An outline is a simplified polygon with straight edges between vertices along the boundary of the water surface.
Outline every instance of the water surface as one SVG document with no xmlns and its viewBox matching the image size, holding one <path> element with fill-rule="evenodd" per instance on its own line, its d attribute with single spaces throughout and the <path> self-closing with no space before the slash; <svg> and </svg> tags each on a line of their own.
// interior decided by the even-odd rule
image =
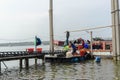
<svg viewBox="0 0 120 80">
<path fill-rule="evenodd" d="M 96 63 L 93 61 L 89 61 L 77 63 L 49 63 L 47 62 L 43 65 L 40 60 L 38 60 L 38 64 L 36 68 L 34 64 L 30 66 L 29 70 L 22 69 L 22 71 L 20 71 L 19 67 L 14 67 L 7 70 L 5 71 L 4 69 L 3 73 L 0 77 L 1 77 L 0 79 L 3 80 L 120 80 L 120 65 L 118 62 L 117 64 L 111 60 L 107 60 L 105 59 L 100 62 L 102 63 Z M 31 62 L 35 62 L 33 61 L 31 60 Z"/>
<path fill-rule="evenodd" d="M 2 75 L 0 76 L 0 80 L 120 80 L 120 62 L 117 62 L 117 63 L 112 60 L 108 59 L 102 59 L 100 63 L 98 63 L 94 62 L 94 60 L 82 62 L 76 63 L 49 63 L 47 62 L 43 65 L 41 60 L 38 60 L 38 63 L 36 67 L 34 64 L 34 59 L 30 59 L 30 66 L 29 70 L 27 70 L 24 68 L 21 71 L 19 68 L 19 62 L 18 60 L 14 61 L 7 61 L 3 62 L 8 66 L 8 70 L 2 63 Z M 26 48 L 35 47 L 33 46 L 18 46 L 16 47 L 1 47 L 0 49 L 1 51 L 22 50 L 26 50 Z M 49 46 L 39 46 L 42 47 L 44 51 L 45 50 L 49 49 Z M 23 67 L 24 67 L 24 63 L 23 62 Z"/>
</svg>

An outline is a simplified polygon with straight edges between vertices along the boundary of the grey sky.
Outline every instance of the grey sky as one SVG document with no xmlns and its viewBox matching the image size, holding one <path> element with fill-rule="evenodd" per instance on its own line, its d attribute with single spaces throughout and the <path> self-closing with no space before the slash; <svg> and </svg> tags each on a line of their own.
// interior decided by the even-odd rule
<svg viewBox="0 0 120 80">
<path fill-rule="evenodd" d="M 49 12 L 48 14 L 49 6 L 49 0 L 0 0 L 0 42 L 7 41 L 5 42 L 14 41 L 29 41 L 33 40 L 35 35 L 39 36 L 42 40 L 49 40 Z M 54 12 L 54 38 L 60 40 L 60 39 L 64 40 L 65 38 L 65 33 L 63 33 L 67 30 L 74 30 L 99 26 L 102 26 L 111 25 L 111 0 L 53 0 Z M 111 29 L 101 29 L 104 31 L 98 30 L 94 31 L 93 36 L 111 37 Z M 69 38 L 73 39 L 77 38 L 82 37 L 88 38 L 90 36 L 84 32 L 77 32 L 75 33 L 71 33 L 71 37 Z"/>
</svg>

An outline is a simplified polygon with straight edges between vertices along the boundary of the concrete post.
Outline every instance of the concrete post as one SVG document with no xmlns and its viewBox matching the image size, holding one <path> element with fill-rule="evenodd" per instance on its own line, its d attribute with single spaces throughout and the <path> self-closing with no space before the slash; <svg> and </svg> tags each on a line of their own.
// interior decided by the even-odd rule
<svg viewBox="0 0 120 80">
<path fill-rule="evenodd" d="M 53 0 L 50 0 L 50 4 L 49 15 L 50 27 L 50 50 L 52 55 L 54 55 L 54 46 L 53 42 L 54 40 L 53 35 L 54 37 L 53 32 Z"/>
<path fill-rule="evenodd" d="M 114 0 L 115 2 L 115 18 L 116 30 L 116 41 L 117 45 L 116 43 L 117 47 L 117 60 L 120 60 L 120 56 L 119 58 L 120 52 L 120 30 L 119 17 L 119 0 Z"/>
<path fill-rule="evenodd" d="M 92 43 L 93 45 L 92 41 L 93 43 L 92 31 L 90 31 L 91 42 L 90 47 L 91 45 L 90 49 L 91 47 L 91 55 L 93 55 L 93 50 Z"/>
<path fill-rule="evenodd" d="M 111 8 L 112 20 L 112 42 L 113 52 L 114 60 L 118 61 L 117 60 L 117 47 L 116 44 L 117 46 L 116 41 L 116 26 L 115 21 L 116 23 L 115 14 L 115 0 L 111 0 Z"/>
</svg>

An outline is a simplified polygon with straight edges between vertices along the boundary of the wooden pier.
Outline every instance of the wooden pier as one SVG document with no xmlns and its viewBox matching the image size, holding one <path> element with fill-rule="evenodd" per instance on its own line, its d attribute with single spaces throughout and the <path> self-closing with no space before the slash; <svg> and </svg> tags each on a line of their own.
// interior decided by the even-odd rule
<svg viewBox="0 0 120 80">
<path fill-rule="evenodd" d="M 25 69 L 29 69 L 29 59 L 34 58 L 35 58 L 35 61 L 36 63 L 37 61 L 36 60 L 38 59 L 42 59 L 42 63 L 46 62 L 45 61 L 44 58 L 45 60 L 44 55 L 45 54 L 39 53 L 32 53 L 30 54 L 25 51 L 13 51 L 11 52 L 0 52 L 0 74 L 1 72 L 1 62 L 5 61 L 18 60 L 19 60 L 19 63 L 20 71 L 23 67 L 23 59 L 25 62 L 24 61 L 25 65 Z"/>
<path fill-rule="evenodd" d="M 48 50 L 40 52 L 30 52 L 30 53 L 26 51 L 12 51 L 0 52 L 0 74 L 1 72 L 1 62 L 5 61 L 18 60 L 19 60 L 19 66 L 21 70 L 23 67 L 22 63 L 23 65 L 23 59 L 25 62 L 25 68 L 28 69 L 29 69 L 29 59 L 33 58 L 34 60 L 35 58 L 35 65 L 37 65 L 37 59 L 42 59 L 42 62 L 44 65 L 45 61 L 45 55 L 50 54 L 52 53 Z M 64 51 L 58 50 L 57 50 L 53 52 L 55 53 L 53 54 L 57 54 L 64 53 Z"/>
</svg>

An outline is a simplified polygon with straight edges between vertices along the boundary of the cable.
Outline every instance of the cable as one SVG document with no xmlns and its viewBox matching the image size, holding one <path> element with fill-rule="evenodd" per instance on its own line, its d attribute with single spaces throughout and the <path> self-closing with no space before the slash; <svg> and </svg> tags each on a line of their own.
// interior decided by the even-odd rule
<svg viewBox="0 0 120 80">
<path fill-rule="evenodd" d="M 108 28 L 109 27 L 109 28 L 113 26 L 101 26 L 103 27 L 96 27 L 85 29 L 76 30 L 70 31 L 68 32 L 76 32 L 85 31 L 98 29 L 104 28 Z"/>
</svg>

